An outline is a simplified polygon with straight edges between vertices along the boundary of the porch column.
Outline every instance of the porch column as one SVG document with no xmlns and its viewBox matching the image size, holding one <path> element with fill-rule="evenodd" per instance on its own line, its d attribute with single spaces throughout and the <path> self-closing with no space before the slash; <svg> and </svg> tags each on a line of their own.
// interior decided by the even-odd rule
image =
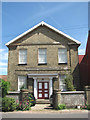
<svg viewBox="0 0 90 120">
<path fill-rule="evenodd" d="M 37 78 L 35 77 L 33 77 L 34 81 L 34 96 L 36 100 L 37 98 Z"/>
<path fill-rule="evenodd" d="M 49 98 L 52 94 L 52 90 L 53 92 L 52 87 L 52 77 L 49 77 L 50 81 L 50 85 L 49 88 L 50 86 L 49 93 Z"/>
</svg>

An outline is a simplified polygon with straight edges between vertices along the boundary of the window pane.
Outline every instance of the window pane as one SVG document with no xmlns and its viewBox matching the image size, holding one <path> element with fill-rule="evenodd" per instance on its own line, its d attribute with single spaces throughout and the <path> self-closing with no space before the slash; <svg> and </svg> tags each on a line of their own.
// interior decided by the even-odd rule
<svg viewBox="0 0 90 120">
<path fill-rule="evenodd" d="M 27 62 L 27 50 L 23 49 L 25 50 L 19 50 L 19 64 L 26 64 Z"/>
<path fill-rule="evenodd" d="M 59 63 L 67 63 L 67 49 L 63 48 L 59 48 L 58 51 L 58 59 Z"/>
<path fill-rule="evenodd" d="M 18 76 L 18 91 L 20 91 L 20 89 L 24 84 L 24 88 L 27 88 L 26 76 Z"/>
<path fill-rule="evenodd" d="M 39 49 L 38 62 L 41 63 L 47 63 L 46 53 L 46 49 L 42 49 L 44 48 L 40 49 L 42 48 Z"/>
<path fill-rule="evenodd" d="M 42 83 L 39 83 L 39 89 L 42 89 Z"/>
<path fill-rule="evenodd" d="M 58 83 L 60 83 L 59 87 L 60 85 L 60 90 L 62 91 L 66 91 L 66 87 L 65 80 L 64 80 L 66 77 L 66 75 L 61 75 L 59 76 L 60 78 L 60 82 Z"/>
</svg>

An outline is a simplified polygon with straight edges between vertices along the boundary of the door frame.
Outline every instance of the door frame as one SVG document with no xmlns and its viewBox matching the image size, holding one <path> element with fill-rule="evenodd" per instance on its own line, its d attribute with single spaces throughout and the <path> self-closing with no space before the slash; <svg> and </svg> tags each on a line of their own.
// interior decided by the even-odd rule
<svg viewBox="0 0 90 120">
<path fill-rule="evenodd" d="M 43 81 L 39 80 L 41 81 L 37 81 L 37 99 L 49 99 L 49 87 L 50 86 L 49 83 L 50 84 L 48 80 Z M 39 98 L 39 92 L 40 94 L 39 89 L 40 91 L 39 87 L 39 83 L 42 83 L 42 93 L 41 91 L 42 96 L 43 97 Z M 48 84 L 48 89 L 45 89 L 44 87 L 44 83 L 48 83 Z M 46 92 L 48 95 L 48 97 L 45 98 L 44 96 Z M 45 90 L 48 90 L 48 92 L 43 91 Z"/>
</svg>

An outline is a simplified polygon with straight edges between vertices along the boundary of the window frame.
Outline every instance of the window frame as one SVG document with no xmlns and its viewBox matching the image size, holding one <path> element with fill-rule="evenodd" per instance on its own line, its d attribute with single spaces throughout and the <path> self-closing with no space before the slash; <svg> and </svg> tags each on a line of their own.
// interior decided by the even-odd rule
<svg viewBox="0 0 90 120">
<path fill-rule="evenodd" d="M 19 77 L 25 77 L 25 82 L 26 86 L 25 84 L 27 90 L 27 76 L 25 75 L 18 75 L 18 90 L 19 92 L 20 90 L 19 86 L 20 82 L 20 78 Z"/>
<path fill-rule="evenodd" d="M 61 64 L 67 64 L 68 63 L 67 54 L 67 48 L 58 48 L 58 62 L 59 66 Z M 65 49 L 66 51 L 66 62 L 60 62 L 59 57 L 59 50 L 61 49 Z"/>
<path fill-rule="evenodd" d="M 18 65 L 27 65 L 27 49 L 26 48 L 22 48 L 20 49 L 19 48 L 18 57 L 19 55 L 18 60 Z M 20 63 L 20 50 L 24 50 L 26 51 L 26 63 Z"/>
<path fill-rule="evenodd" d="M 38 65 L 47 65 L 47 48 L 38 48 Z M 41 49 L 45 50 L 45 59 L 46 61 L 44 63 L 39 61 L 40 58 L 39 57 L 40 53 L 39 55 L 39 50 Z"/>
<path fill-rule="evenodd" d="M 59 89 L 63 92 L 67 91 L 66 84 L 65 83 L 61 85 L 61 80 L 62 82 L 61 76 L 66 76 L 64 78 L 67 76 L 65 74 L 61 74 L 60 76 L 59 74 Z M 61 86 L 65 86 L 62 88 L 65 90 L 61 90 Z"/>
</svg>

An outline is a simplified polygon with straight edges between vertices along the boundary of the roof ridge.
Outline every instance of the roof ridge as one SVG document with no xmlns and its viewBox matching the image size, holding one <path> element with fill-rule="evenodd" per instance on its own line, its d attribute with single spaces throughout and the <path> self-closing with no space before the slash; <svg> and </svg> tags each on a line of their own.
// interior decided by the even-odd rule
<svg viewBox="0 0 90 120">
<path fill-rule="evenodd" d="M 18 36 L 7 43 L 5 45 L 7 46 L 17 40 L 25 35 L 35 29 L 41 25 L 43 26 L 44 25 L 58 33 L 61 34 L 71 40 L 77 43 L 77 44 L 81 44 L 81 43 L 68 35 L 59 30 L 52 26 L 43 21 L 42 21 L 36 25 L 23 33 Z"/>
</svg>

